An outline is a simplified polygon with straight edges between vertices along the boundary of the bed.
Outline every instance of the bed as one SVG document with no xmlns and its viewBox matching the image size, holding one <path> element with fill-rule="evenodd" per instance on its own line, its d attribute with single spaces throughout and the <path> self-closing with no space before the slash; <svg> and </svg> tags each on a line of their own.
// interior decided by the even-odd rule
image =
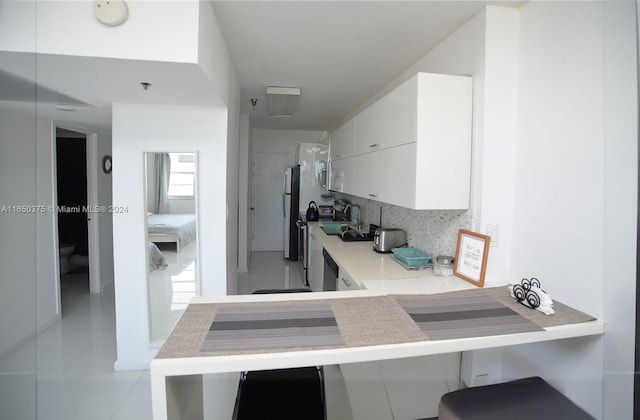
<svg viewBox="0 0 640 420">
<path fill-rule="evenodd" d="M 157 270 L 165 270 L 168 266 L 167 262 L 165 257 L 155 243 L 148 241 L 148 250 L 149 272 Z"/>
<path fill-rule="evenodd" d="M 148 240 L 155 243 L 176 243 L 176 252 L 180 252 L 183 246 L 187 244 L 195 238 L 196 234 L 196 223 L 195 214 L 150 214 L 147 221 L 148 231 Z"/>
</svg>

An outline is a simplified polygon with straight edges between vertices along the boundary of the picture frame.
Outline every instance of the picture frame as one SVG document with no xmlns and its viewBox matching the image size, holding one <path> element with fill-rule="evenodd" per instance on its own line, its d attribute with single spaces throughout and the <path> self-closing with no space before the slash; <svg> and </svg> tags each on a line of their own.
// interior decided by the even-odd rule
<svg viewBox="0 0 640 420">
<path fill-rule="evenodd" d="M 458 235 L 455 259 L 454 264 L 454 275 L 465 280 L 478 287 L 483 287 L 485 276 L 491 238 L 487 235 L 463 229 L 459 229 Z"/>
</svg>

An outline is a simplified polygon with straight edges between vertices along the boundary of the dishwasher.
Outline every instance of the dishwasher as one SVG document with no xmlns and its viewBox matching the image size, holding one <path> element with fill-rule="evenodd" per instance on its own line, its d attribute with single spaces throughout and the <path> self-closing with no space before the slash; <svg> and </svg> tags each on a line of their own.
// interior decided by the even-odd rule
<svg viewBox="0 0 640 420">
<path fill-rule="evenodd" d="M 324 267 L 323 276 L 323 291 L 337 291 L 337 283 L 339 272 L 339 268 L 337 264 L 326 250 L 323 248 Z"/>
</svg>

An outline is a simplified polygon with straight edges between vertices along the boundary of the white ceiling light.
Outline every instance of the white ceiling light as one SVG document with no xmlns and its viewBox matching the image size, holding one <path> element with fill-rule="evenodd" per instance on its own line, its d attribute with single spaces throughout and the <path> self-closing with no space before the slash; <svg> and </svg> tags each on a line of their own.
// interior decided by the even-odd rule
<svg viewBox="0 0 640 420">
<path fill-rule="evenodd" d="M 279 87 L 269 86 L 267 89 L 267 111 L 270 116 L 289 117 L 293 116 L 295 110 L 301 93 L 301 89 L 293 87 Z"/>
</svg>

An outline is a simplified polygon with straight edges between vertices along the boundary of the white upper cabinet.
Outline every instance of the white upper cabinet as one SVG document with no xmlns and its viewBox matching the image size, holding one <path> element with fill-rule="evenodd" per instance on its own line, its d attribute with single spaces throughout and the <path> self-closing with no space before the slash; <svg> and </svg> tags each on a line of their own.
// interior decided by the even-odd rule
<svg viewBox="0 0 640 420">
<path fill-rule="evenodd" d="M 415 208 L 416 174 L 416 143 L 405 145 L 375 152 L 355 156 L 355 188 L 354 195 L 377 201 L 409 208 Z"/>
<path fill-rule="evenodd" d="M 360 154 L 413 142 L 417 140 L 416 124 L 418 101 L 418 76 L 412 78 L 373 104 L 357 115 L 356 120 L 357 128 L 355 138 L 355 153 Z"/>
<path fill-rule="evenodd" d="M 330 163 L 330 183 L 329 190 L 350 194 L 355 194 L 354 187 L 354 156 L 345 158 L 332 160 Z"/>
<path fill-rule="evenodd" d="M 414 209 L 467 209 L 469 205 L 471 164 L 472 98 L 472 81 L 470 77 L 419 73 L 355 117 L 357 127 L 356 134 L 356 154 L 354 164 L 354 195 Z"/>
<path fill-rule="evenodd" d="M 355 152 L 355 120 L 351 119 L 345 123 L 331 134 L 330 143 L 331 160 L 347 158 L 353 156 Z"/>
</svg>

